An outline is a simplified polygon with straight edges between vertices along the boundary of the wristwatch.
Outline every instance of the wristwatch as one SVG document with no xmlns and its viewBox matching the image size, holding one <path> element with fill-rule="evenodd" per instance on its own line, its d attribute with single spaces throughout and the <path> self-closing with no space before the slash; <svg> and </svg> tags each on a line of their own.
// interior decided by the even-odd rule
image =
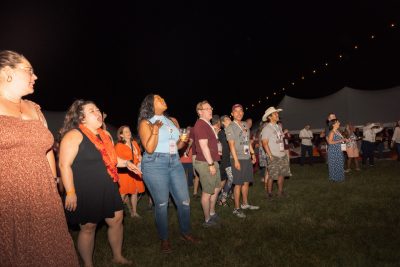
<svg viewBox="0 0 400 267">
<path fill-rule="evenodd" d="M 210 164 L 209 162 L 208 166 L 214 166 L 214 162 Z"/>
</svg>

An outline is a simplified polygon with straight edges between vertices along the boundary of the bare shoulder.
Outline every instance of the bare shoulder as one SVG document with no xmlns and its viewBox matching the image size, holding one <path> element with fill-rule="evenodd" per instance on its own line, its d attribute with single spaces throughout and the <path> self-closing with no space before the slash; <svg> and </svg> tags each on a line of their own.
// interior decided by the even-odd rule
<svg viewBox="0 0 400 267">
<path fill-rule="evenodd" d="M 30 100 L 24 99 L 22 99 L 22 102 L 24 106 L 25 110 L 29 110 L 29 112 L 41 112 L 41 106 L 36 103 Z"/>
<path fill-rule="evenodd" d="M 149 120 L 145 119 L 144 119 L 142 120 L 141 120 L 139 124 L 139 128 L 145 127 L 148 126 L 146 127 L 151 127 L 151 122 Z"/>
<path fill-rule="evenodd" d="M 62 139 L 62 143 L 66 143 L 64 142 L 71 143 L 78 143 L 78 144 L 82 142 L 83 138 L 83 137 L 82 133 L 78 130 L 76 129 L 72 129 L 66 133 Z"/>
</svg>

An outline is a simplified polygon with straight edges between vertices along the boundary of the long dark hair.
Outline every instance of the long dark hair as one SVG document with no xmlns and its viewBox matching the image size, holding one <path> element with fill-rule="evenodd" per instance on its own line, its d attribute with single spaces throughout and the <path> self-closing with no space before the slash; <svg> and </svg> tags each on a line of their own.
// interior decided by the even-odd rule
<svg viewBox="0 0 400 267">
<path fill-rule="evenodd" d="M 79 100 L 75 100 L 66 113 L 63 125 L 59 131 L 59 141 L 62 141 L 61 140 L 66 133 L 71 130 L 74 129 L 78 128 L 80 123 L 81 123 L 84 118 L 84 114 L 83 107 L 88 104 L 96 104 L 92 101 L 88 100 L 77 99 Z"/>
<path fill-rule="evenodd" d="M 148 120 L 154 116 L 155 115 L 154 110 L 154 98 L 155 94 L 148 94 L 143 100 L 140 107 L 139 112 L 138 121 L 137 126 L 139 130 L 140 122 L 145 119 Z"/>
</svg>

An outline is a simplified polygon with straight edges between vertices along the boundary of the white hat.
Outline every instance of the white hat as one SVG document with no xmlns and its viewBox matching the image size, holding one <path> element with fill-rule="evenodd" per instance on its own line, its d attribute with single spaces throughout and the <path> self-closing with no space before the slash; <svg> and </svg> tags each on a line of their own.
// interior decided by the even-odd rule
<svg viewBox="0 0 400 267">
<path fill-rule="evenodd" d="M 279 112 L 283 110 L 281 109 L 275 109 L 275 107 L 269 107 L 265 112 L 265 113 L 262 118 L 262 121 L 267 121 L 268 116 L 275 112 Z"/>
</svg>

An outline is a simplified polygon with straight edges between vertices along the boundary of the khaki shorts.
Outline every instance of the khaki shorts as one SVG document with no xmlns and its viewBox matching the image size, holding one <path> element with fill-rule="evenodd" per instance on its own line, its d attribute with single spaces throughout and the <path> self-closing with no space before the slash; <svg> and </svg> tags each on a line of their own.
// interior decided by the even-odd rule
<svg viewBox="0 0 400 267">
<path fill-rule="evenodd" d="M 210 194 L 214 194 L 215 190 L 215 188 L 220 188 L 221 186 L 221 180 L 219 166 L 218 162 L 214 162 L 214 163 L 216 170 L 216 174 L 211 176 L 210 172 L 209 167 L 207 162 L 195 160 L 194 165 L 196 171 L 198 172 L 200 181 L 202 188 L 202 192 L 204 192 Z"/>
</svg>

